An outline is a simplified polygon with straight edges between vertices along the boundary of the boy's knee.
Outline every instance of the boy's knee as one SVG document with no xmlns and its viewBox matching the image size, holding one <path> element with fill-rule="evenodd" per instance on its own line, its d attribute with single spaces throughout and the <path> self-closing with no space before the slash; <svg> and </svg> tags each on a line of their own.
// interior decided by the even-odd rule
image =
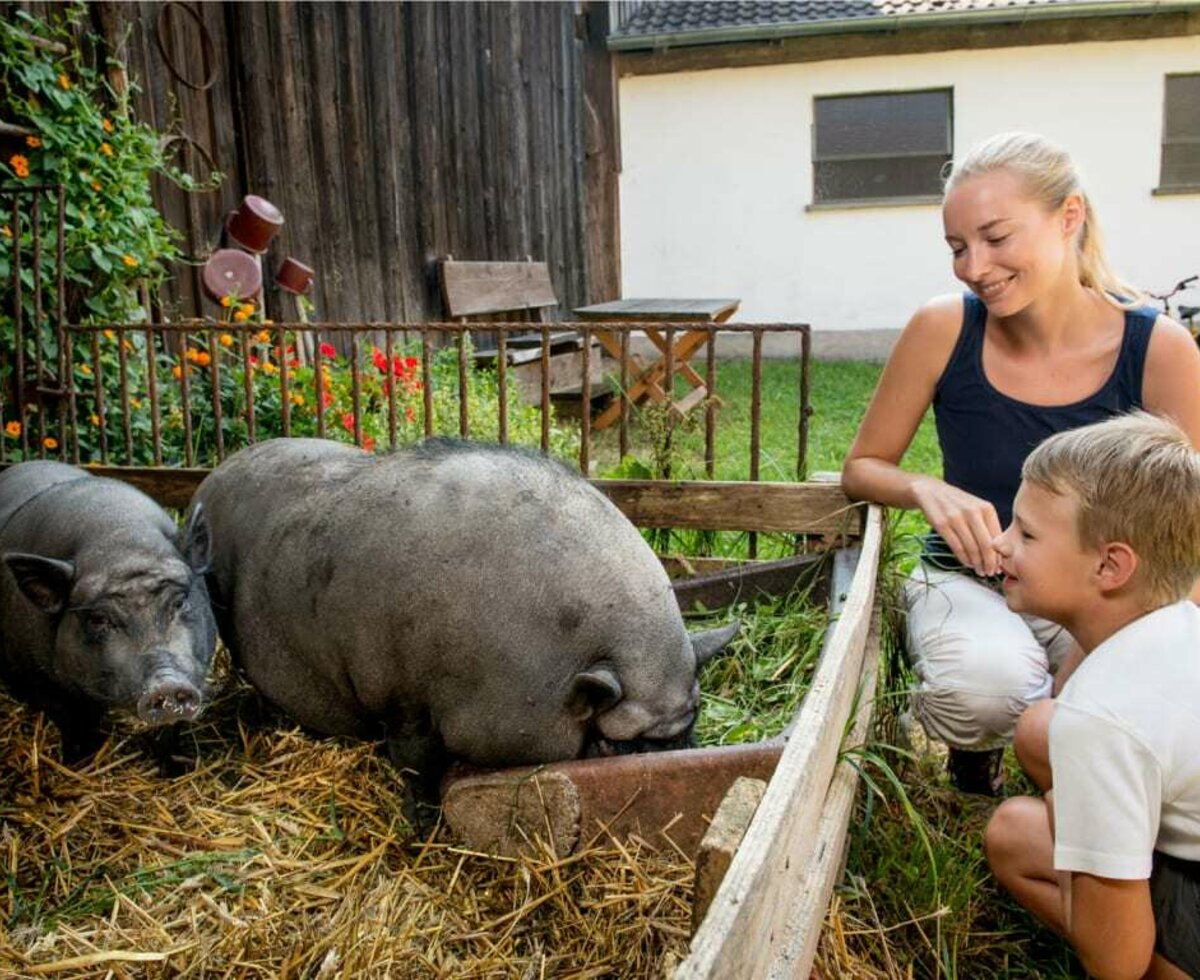
<svg viewBox="0 0 1200 980">
<path fill-rule="evenodd" d="M 1031 775 L 1043 790 L 1047 788 L 1038 777 L 1042 774 L 1049 775 L 1049 725 L 1055 709 L 1055 702 L 1048 698 L 1031 704 L 1022 714 L 1016 724 L 1014 735 L 1014 748 L 1017 759 L 1025 771 Z"/>
<path fill-rule="evenodd" d="M 986 858 L 993 873 L 1003 882 L 1016 870 L 1014 866 L 1016 858 L 1028 849 L 1031 829 L 1039 818 L 1044 820 L 1044 808 L 1040 801 L 1031 797 L 1013 797 L 1003 802 L 991 816 L 984 833 L 984 846 Z"/>
</svg>

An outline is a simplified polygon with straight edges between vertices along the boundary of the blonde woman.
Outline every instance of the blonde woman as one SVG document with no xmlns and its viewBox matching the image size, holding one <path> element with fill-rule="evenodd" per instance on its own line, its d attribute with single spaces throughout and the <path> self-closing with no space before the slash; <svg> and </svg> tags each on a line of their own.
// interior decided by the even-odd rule
<svg viewBox="0 0 1200 980">
<path fill-rule="evenodd" d="M 925 540 L 921 562 L 906 585 L 909 651 L 918 680 L 913 709 L 929 734 L 949 744 L 951 780 L 962 790 L 997 795 L 1003 782 L 1002 752 L 1024 707 L 1053 693 L 1052 670 L 1064 679 L 1081 655 L 1063 628 L 1037 617 L 1010 612 L 994 581 L 1000 563 L 992 542 L 1008 524 L 1025 455 L 1047 436 L 1139 408 L 1175 419 L 1195 445 L 1200 443 L 1200 353 L 1185 328 L 1141 304 L 1141 294 L 1113 274 L 1104 255 L 1097 219 L 1071 160 L 1064 150 L 1038 135 L 1008 132 L 976 145 L 946 178 L 942 220 L 955 274 L 970 291 L 932 299 L 914 313 L 893 350 L 843 468 L 843 487 L 850 496 L 921 511 L 934 531 Z M 933 404 L 945 477 L 906 473 L 899 465 L 925 412 Z"/>
</svg>

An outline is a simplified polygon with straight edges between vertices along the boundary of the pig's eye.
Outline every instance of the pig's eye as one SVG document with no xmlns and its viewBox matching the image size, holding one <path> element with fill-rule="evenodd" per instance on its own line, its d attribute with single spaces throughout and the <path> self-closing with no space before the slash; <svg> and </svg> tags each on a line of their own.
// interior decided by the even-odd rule
<svg viewBox="0 0 1200 980">
<path fill-rule="evenodd" d="M 88 632 L 95 635 L 103 634 L 112 628 L 113 622 L 111 618 L 106 613 L 98 611 L 89 611 L 84 618 L 84 625 Z"/>
<path fill-rule="evenodd" d="M 177 615 L 185 613 L 190 610 L 190 604 L 187 595 L 181 593 L 172 597 L 170 601 L 170 609 L 173 615 Z"/>
</svg>

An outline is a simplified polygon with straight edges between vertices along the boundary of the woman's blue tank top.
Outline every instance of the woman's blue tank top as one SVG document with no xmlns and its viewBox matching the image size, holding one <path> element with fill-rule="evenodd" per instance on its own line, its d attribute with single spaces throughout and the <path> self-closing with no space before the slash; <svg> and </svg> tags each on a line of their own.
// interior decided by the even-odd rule
<svg viewBox="0 0 1200 980">
<path fill-rule="evenodd" d="M 1085 399 L 1069 405 L 1044 406 L 1028 404 L 1009 397 L 992 387 L 985 374 L 982 360 L 986 307 L 975 294 L 965 293 L 962 329 L 953 353 L 935 389 L 933 403 L 937 432 L 943 459 L 943 477 L 948 483 L 994 504 L 1002 527 L 1008 526 L 1024 460 L 1036 445 L 1052 434 L 1099 421 L 1142 407 L 1143 368 L 1156 311 L 1147 307 L 1126 312 L 1124 337 L 1114 370 L 1099 390 Z M 962 569 L 941 536 L 931 532 L 925 539 L 922 558 L 940 568 Z"/>
</svg>

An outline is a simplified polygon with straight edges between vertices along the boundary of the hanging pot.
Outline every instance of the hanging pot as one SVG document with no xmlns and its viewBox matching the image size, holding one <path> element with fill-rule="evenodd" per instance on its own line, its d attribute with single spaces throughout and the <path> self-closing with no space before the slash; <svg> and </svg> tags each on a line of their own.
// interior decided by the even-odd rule
<svg viewBox="0 0 1200 980">
<path fill-rule="evenodd" d="M 269 244 L 284 223 L 283 215 L 272 203 L 261 197 L 254 195 L 246 195 L 238 208 L 229 215 L 226 224 L 226 231 L 230 239 L 236 244 L 249 251 L 261 254 L 267 250 Z"/>
<path fill-rule="evenodd" d="M 257 297 L 261 291 L 262 278 L 259 260 L 254 256 L 238 249 L 222 249 L 214 252 L 203 266 L 202 283 L 204 291 L 211 300 L 219 304 L 225 296 L 243 300 Z"/>
<path fill-rule="evenodd" d="M 281 265 L 276 275 L 275 281 L 280 288 L 298 295 L 304 295 L 310 288 L 315 274 L 312 268 L 291 257 L 286 257 Z"/>
</svg>

